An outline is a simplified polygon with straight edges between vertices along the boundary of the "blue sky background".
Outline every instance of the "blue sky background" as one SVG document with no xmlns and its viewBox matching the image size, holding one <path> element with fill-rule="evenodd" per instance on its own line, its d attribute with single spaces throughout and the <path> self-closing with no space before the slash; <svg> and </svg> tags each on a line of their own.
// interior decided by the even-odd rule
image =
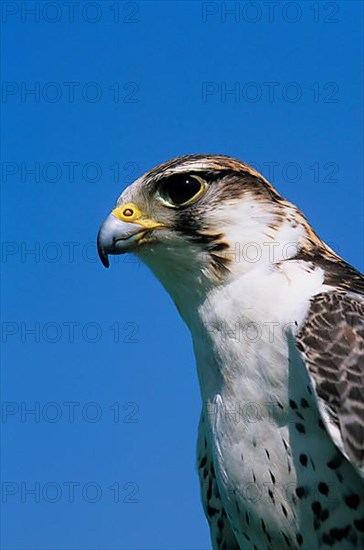
<svg viewBox="0 0 364 550">
<path fill-rule="evenodd" d="M 321 236 L 358 269 L 363 269 L 362 2 L 279 3 L 273 14 L 263 2 L 114 2 L 80 2 L 73 15 L 62 2 L 38 3 L 38 14 L 26 14 L 35 2 L 2 2 L 3 29 L 2 98 L 3 122 L 2 175 L 3 359 L 2 382 L 2 548 L 48 550 L 95 549 L 209 549 L 209 534 L 200 504 L 195 464 L 195 443 L 200 401 L 190 337 L 169 298 L 150 272 L 129 256 L 114 258 L 107 272 L 96 259 L 95 242 L 98 227 L 125 186 L 144 171 L 176 155 L 191 153 L 224 153 L 258 165 L 286 197 L 300 206 Z M 225 12 L 236 5 L 236 14 Z M 36 88 L 38 96 L 25 91 Z M 234 88 L 238 95 L 224 93 Z"/>
</svg>

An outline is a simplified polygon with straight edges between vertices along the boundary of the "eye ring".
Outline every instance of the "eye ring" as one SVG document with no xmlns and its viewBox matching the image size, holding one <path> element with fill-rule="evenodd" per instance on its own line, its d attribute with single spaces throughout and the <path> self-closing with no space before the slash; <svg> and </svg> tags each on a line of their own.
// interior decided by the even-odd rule
<svg viewBox="0 0 364 550">
<path fill-rule="evenodd" d="M 163 180 L 159 187 L 159 198 L 163 203 L 165 205 L 171 208 L 182 208 L 188 206 L 196 201 L 203 194 L 207 187 L 207 182 L 201 177 L 194 174 L 182 174 L 175 174 Z"/>
</svg>

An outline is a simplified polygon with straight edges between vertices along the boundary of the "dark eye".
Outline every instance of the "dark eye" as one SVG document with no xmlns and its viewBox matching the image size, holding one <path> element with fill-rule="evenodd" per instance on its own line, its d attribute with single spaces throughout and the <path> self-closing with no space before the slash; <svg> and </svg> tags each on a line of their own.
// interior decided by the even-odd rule
<svg viewBox="0 0 364 550">
<path fill-rule="evenodd" d="M 164 201 L 173 206 L 183 206 L 191 203 L 201 195 L 205 188 L 206 182 L 198 176 L 187 174 L 176 174 L 169 177 L 160 185 L 160 195 Z"/>
</svg>

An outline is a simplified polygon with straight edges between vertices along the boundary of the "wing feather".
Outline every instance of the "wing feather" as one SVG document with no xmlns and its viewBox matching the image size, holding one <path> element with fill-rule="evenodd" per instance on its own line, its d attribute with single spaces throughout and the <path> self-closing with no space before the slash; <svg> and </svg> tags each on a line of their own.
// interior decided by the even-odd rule
<svg viewBox="0 0 364 550">
<path fill-rule="evenodd" d="M 364 298 L 359 294 L 342 291 L 331 291 L 316 295 L 311 301 L 309 311 L 304 323 L 296 338 L 297 346 L 304 358 L 308 370 L 324 409 L 326 425 L 336 444 L 360 470 L 364 465 Z"/>
</svg>

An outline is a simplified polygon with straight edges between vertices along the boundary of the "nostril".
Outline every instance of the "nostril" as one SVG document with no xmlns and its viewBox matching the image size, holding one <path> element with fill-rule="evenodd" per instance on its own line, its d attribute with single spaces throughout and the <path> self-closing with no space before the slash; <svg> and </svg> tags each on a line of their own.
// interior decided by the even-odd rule
<svg viewBox="0 0 364 550">
<path fill-rule="evenodd" d="M 125 210 L 124 208 L 123 214 L 125 217 L 129 217 L 133 216 L 134 212 L 131 208 L 126 208 Z"/>
</svg>

